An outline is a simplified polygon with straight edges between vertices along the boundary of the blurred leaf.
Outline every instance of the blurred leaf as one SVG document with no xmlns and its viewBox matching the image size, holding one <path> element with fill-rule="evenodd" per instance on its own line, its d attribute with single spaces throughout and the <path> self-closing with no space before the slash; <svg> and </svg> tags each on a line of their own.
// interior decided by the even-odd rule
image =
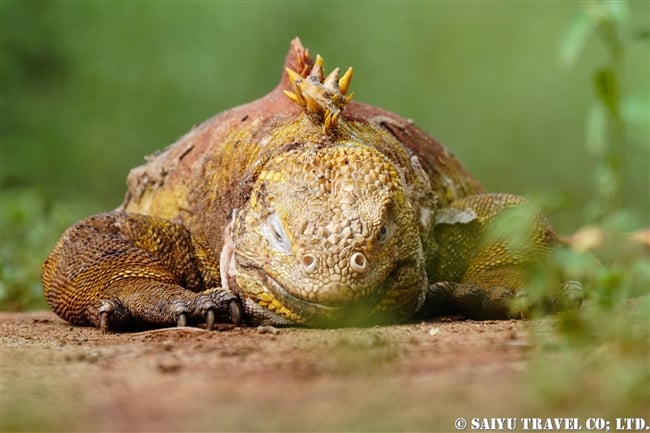
<svg viewBox="0 0 650 433">
<path fill-rule="evenodd" d="M 505 209 L 498 214 L 494 220 L 490 224 L 485 235 L 484 242 L 488 244 L 504 242 L 509 250 L 514 253 L 521 251 L 527 251 L 530 247 L 531 241 L 534 237 L 533 233 L 537 225 L 536 219 L 539 217 L 539 211 L 531 203 L 529 203 Z"/>
<path fill-rule="evenodd" d="M 643 221 L 636 215 L 628 210 L 624 209 L 613 213 L 606 218 L 601 222 L 601 226 L 603 229 L 615 232 L 633 232 L 637 230 L 641 227 L 643 227 Z"/>
<path fill-rule="evenodd" d="M 650 122 L 650 100 L 639 95 L 636 95 L 625 98 L 622 102 L 621 111 L 622 116 L 626 123 L 637 126 L 645 126 L 647 127 Z"/>
<path fill-rule="evenodd" d="M 604 165 L 595 168 L 594 172 L 596 188 L 600 192 L 600 196 L 605 198 L 610 197 L 616 191 L 617 187 L 617 175 L 610 166 Z"/>
<path fill-rule="evenodd" d="M 560 265 L 563 273 L 567 280 L 574 280 L 586 283 L 596 270 L 602 266 L 595 256 L 587 249 L 592 247 L 592 245 L 573 245 L 569 248 L 557 248 L 553 250 L 553 258 L 555 262 Z M 578 242 L 583 240 L 579 238 Z M 583 250 L 578 248 L 586 248 Z"/>
<path fill-rule="evenodd" d="M 612 21 L 619 25 L 620 25 L 626 21 L 630 15 L 629 8 L 626 1 L 622 0 L 608 0 L 604 2 L 605 12 L 608 18 Z"/>
<path fill-rule="evenodd" d="M 569 66 L 573 65 L 586 44 L 595 27 L 595 22 L 591 15 L 580 11 L 576 16 L 568 29 L 561 44 L 560 51 L 560 57 L 561 63 L 565 66 Z"/>
<path fill-rule="evenodd" d="M 83 205 L 52 203 L 47 202 L 37 190 L 24 188 L 3 188 L 2 193 L 0 211 L 0 237 L 2 241 L 0 245 L 0 310 L 22 310 L 32 308 L 41 308 L 45 306 L 40 280 L 40 266 L 64 229 L 81 216 L 90 212 Z"/>
<path fill-rule="evenodd" d="M 634 37 L 638 40 L 647 42 L 650 41 L 650 29 L 644 29 L 636 32 L 635 33 Z"/>
<path fill-rule="evenodd" d="M 618 115 L 619 88 L 615 71 L 608 67 L 605 67 L 598 70 L 594 75 L 594 85 L 596 89 L 596 92 L 600 100 L 605 106 L 607 108 L 611 115 L 617 117 Z"/>
<path fill-rule="evenodd" d="M 589 225 L 580 229 L 571 236 L 567 238 L 567 241 L 570 245 L 572 249 L 578 252 L 583 252 L 591 250 L 602 245 L 605 237 L 605 233 L 599 226 L 593 225 Z"/>
<path fill-rule="evenodd" d="M 607 133 L 608 121 L 605 109 L 602 104 L 596 104 L 590 110 L 587 118 L 586 127 L 586 144 L 587 148 L 592 155 L 601 159 L 605 154 L 607 147 Z"/>
</svg>

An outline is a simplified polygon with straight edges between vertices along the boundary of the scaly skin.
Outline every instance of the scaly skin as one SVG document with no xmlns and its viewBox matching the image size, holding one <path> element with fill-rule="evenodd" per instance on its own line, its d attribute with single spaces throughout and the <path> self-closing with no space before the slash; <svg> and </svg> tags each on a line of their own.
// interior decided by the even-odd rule
<svg viewBox="0 0 650 433">
<path fill-rule="evenodd" d="M 510 317 L 506 302 L 522 290 L 530 276 L 530 265 L 545 260 L 557 239 L 544 217 L 538 214 L 523 249 L 510 249 L 507 240 L 487 237 L 491 224 L 505 209 L 521 207 L 524 199 L 506 194 L 488 194 L 445 148 L 405 119 L 377 108 L 350 101 L 351 68 L 340 78 L 337 68 L 325 78 L 321 57 L 312 60 L 296 38 L 287 57 L 286 73 L 278 87 L 264 98 L 220 114 L 202 124 L 129 175 L 127 199 L 115 212 L 89 217 L 68 229 L 41 268 L 45 297 L 55 312 L 70 322 L 113 330 L 206 323 L 210 328 L 217 319 L 256 324 L 332 326 L 397 322 L 457 310 L 471 317 Z"/>
</svg>

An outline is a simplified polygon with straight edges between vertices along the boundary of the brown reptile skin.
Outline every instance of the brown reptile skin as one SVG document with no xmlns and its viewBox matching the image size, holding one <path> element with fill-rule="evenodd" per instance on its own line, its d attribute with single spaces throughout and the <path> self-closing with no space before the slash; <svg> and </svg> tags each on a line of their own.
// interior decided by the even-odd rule
<svg viewBox="0 0 650 433">
<path fill-rule="evenodd" d="M 506 194 L 488 194 L 447 149 L 407 120 L 380 109 L 351 101 L 348 92 L 352 70 L 340 77 L 337 70 L 325 77 L 320 57 L 313 61 L 298 39 L 293 41 L 286 63 L 287 71 L 276 89 L 257 101 L 229 110 L 206 121 L 129 175 L 126 200 L 116 211 L 89 217 L 68 228 L 41 267 L 45 299 L 56 313 L 72 323 L 114 330 L 207 323 L 209 328 L 217 321 L 254 324 L 333 326 L 398 322 L 448 312 L 459 312 L 474 318 L 510 318 L 509 301 L 526 287 L 533 267 L 546 261 L 558 238 L 542 215 L 534 212 L 528 229 L 513 228 L 512 239 L 493 236 L 494 221 L 509 210 L 527 206 L 522 198 Z"/>
</svg>

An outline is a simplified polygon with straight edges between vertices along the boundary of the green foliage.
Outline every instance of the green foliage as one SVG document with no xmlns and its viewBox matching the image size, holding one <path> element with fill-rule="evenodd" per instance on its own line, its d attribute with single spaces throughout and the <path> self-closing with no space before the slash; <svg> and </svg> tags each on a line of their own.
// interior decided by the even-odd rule
<svg viewBox="0 0 650 433">
<path fill-rule="evenodd" d="M 40 267 L 52 247 L 65 228 L 90 210 L 76 204 L 46 203 L 40 194 L 32 190 L 14 188 L 3 190 L 0 205 L 0 240 L 0 309 L 5 310 L 22 310 L 45 306 L 40 281 Z"/>
<path fill-rule="evenodd" d="M 562 313 L 550 320 L 531 322 L 531 328 L 535 350 L 529 369 L 530 396 L 536 404 L 555 412 L 559 410 L 568 415 L 577 416 L 597 411 L 599 416 L 609 417 L 632 416 L 644 416 L 650 403 L 650 371 L 648 367 L 650 356 L 650 298 L 647 293 L 649 269 L 645 260 L 645 267 L 638 270 L 639 274 L 645 273 L 641 281 L 645 280 L 642 286 L 632 285 L 634 292 L 642 287 L 646 294 L 633 298 L 628 297 L 630 284 L 638 275 L 631 277 L 613 267 L 607 267 L 601 270 L 590 287 L 584 306 L 581 310 L 570 310 Z"/>
<path fill-rule="evenodd" d="M 590 1 L 583 10 L 577 15 L 564 40 L 561 50 L 561 60 L 567 65 L 573 65 L 587 44 L 591 37 L 597 37 L 606 51 L 606 61 L 593 72 L 593 84 L 596 100 L 589 113 L 587 120 L 587 148 L 597 161 L 594 177 L 596 186 L 595 195 L 588 208 L 587 219 L 593 221 L 599 221 L 618 210 L 623 204 L 623 184 L 626 180 L 625 161 L 628 151 L 626 127 L 639 123 L 645 125 L 646 135 L 643 139 L 645 146 L 650 146 L 650 139 L 647 135 L 648 109 L 647 94 L 645 104 L 640 103 L 634 96 L 624 96 L 623 84 L 627 41 L 622 35 L 629 26 L 630 13 L 627 2 L 621 0 Z"/>
<path fill-rule="evenodd" d="M 595 192 L 586 216 L 599 225 L 588 226 L 574 235 L 569 247 L 556 250 L 554 259 L 570 277 L 581 280 L 584 286 L 586 298 L 581 309 L 570 309 L 542 322 L 532 322 L 531 327 L 536 352 L 529 369 L 531 397 L 538 404 L 555 412 L 559 411 L 571 416 L 597 413 L 600 417 L 646 416 L 650 401 L 650 263 L 647 245 L 631 237 L 630 233 L 642 225 L 633 212 L 621 206 L 625 176 L 623 162 L 627 149 L 625 128 L 638 120 L 637 114 L 647 109 L 647 105 L 630 110 L 622 108 L 631 104 L 623 92 L 623 53 L 630 42 L 620 37 L 629 15 L 627 4 L 619 0 L 587 3 L 586 9 L 579 14 L 568 33 L 561 54 L 562 60 L 569 63 L 574 61 L 591 36 L 597 35 L 606 47 L 608 62 L 594 73 L 593 86 L 597 101 L 588 115 L 586 145 L 597 161 L 594 170 L 596 182 Z M 536 290 L 542 291 L 543 282 Z"/>
</svg>

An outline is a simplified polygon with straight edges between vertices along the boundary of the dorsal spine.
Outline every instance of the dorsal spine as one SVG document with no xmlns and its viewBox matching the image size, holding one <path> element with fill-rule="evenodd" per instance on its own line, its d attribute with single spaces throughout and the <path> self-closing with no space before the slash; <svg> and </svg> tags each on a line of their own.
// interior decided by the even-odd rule
<svg viewBox="0 0 650 433">
<path fill-rule="evenodd" d="M 286 68 L 286 72 L 293 89 L 293 91 L 284 90 L 285 95 L 302 107 L 305 112 L 315 114 L 322 123 L 323 132 L 327 133 L 336 128 L 339 116 L 345 105 L 352 99 L 353 93 L 348 93 L 353 71 L 352 66 L 340 77 L 340 71 L 338 67 L 331 71 L 328 75 L 324 77 L 323 64 L 323 58 L 318 54 L 310 72 L 304 76 L 290 68 Z"/>
</svg>

